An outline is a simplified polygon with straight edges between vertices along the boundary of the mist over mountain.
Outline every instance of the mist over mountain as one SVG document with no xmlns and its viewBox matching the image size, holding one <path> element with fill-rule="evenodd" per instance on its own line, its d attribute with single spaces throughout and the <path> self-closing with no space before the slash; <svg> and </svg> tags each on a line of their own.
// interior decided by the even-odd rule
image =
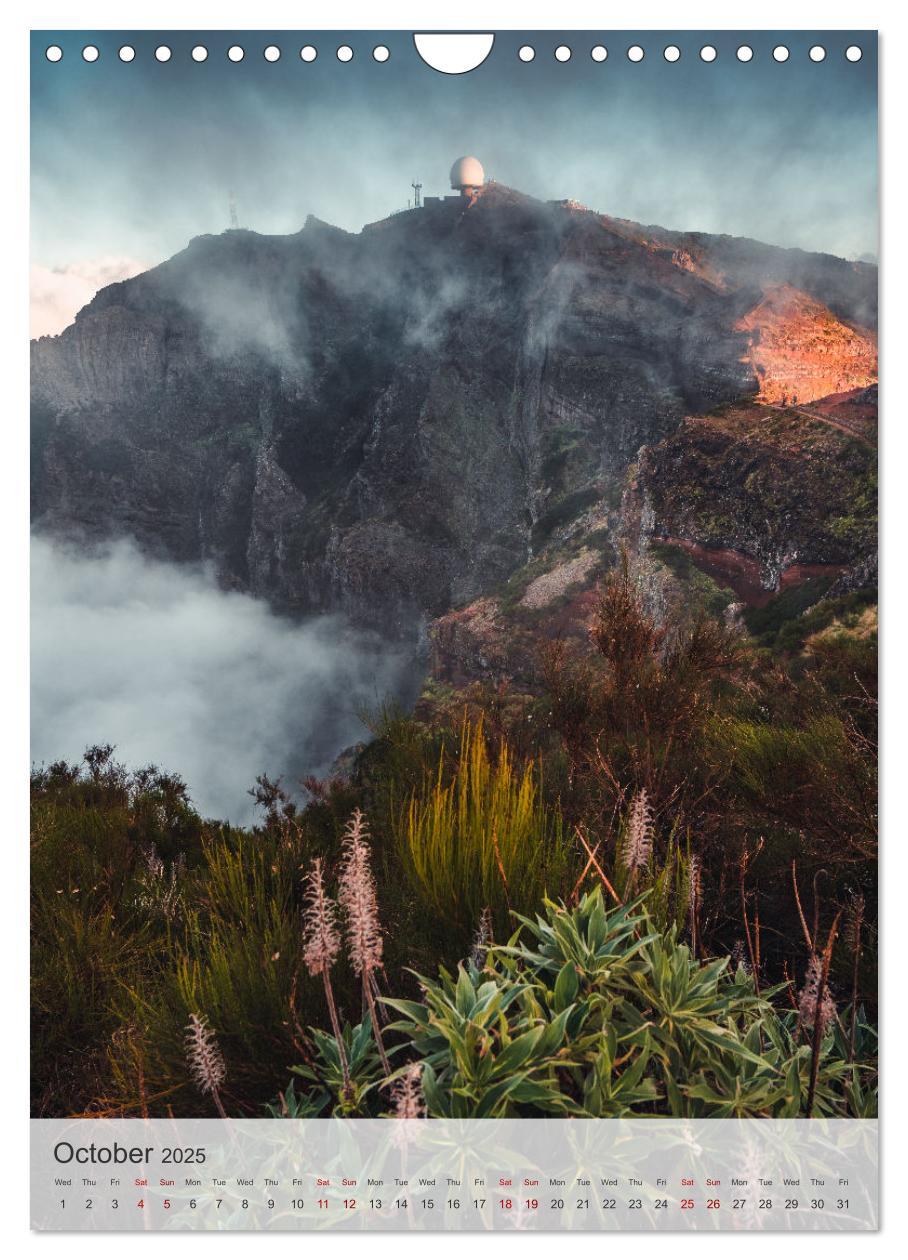
<svg viewBox="0 0 908 1260">
<path fill-rule="evenodd" d="M 491 182 L 476 199 L 438 198 L 350 234 L 313 219 L 293 236 L 263 236 L 241 229 L 199 238 L 163 265 L 101 290 L 62 334 L 33 341 L 32 506 L 37 528 L 35 757 L 75 756 L 86 741 L 119 742 L 122 755 L 168 762 L 187 776 L 202 805 L 235 815 L 256 772 L 318 772 L 363 731 L 353 715 L 359 698 L 403 693 L 425 669 L 448 686 L 518 677 L 531 687 L 540 637 L 584 636 L 595 585 L 622 552 L 630 554 L 657 610 L 671 597 L 672 574 L 654 558 L 667 543 L 725 592 L 712 597 L 755 607 L 804 582 L 842 593 L 875 581 L 876 267 L 731 237 L 675 232 L 602 216 L 572 202 L 542 202 Z"/>
<path fill-rule="evenodd" d="M 571 203 L 545 203 L 492 183 L 472 206 L 447 198 L 349 234 L 311 219 L 293 236 L 262 236 L 242 230 L 196 239 L 180 255 L 142 275 L 102 290 L 62 335 L 33 342 L 33 504 L 35 517 L 48 531 L 88 538 L 127 534 L 152 555 L 211 565 L 224 588 L 246 590 L 293 614 L 342 611 L 361 623 L 415 642 L 429 620 L 501 583 L 537 552 L 556 524 L 616 497 L 639 448 L 672 434 L 684 418 L 749 394 L 807 401 L 815 379 L 826 393 L 869 384 L 875 373 L 875 267 L 731 238 L 671 232 L 604 217 Z M 839 328 L 821 372 L 773 374 L 788 306 L 804 318 Z M 774 354 L 759 355 L 765 325 Z"/>
<path fill-rule="evenodd" d="M 146 558 L 131 541 L 122 539 L 84 551 L 38 535 L 32 542 L 31 585 L 32 760 L 41 765 L 63 758 L 77 763 L 88 743 L 115 743 L 117 757 L 136 767 L 150 763 L 183 776 L 198 810 L 241 824 L 253 819 L 253 802 L 248 793 L 259 773 L 286 777 L 286 789 L 298 796 L 300 776 L 327 773 L 338 751 L 368 736 L 359 711 L 376 708 L 389 693 L 407 694 L 407 662 L 384 641 L 350 627 L 341 616 L 325 616 L 297 624 L 273 615 L 262 601 L 220 590 L 209 571 Z"/>
</svg>

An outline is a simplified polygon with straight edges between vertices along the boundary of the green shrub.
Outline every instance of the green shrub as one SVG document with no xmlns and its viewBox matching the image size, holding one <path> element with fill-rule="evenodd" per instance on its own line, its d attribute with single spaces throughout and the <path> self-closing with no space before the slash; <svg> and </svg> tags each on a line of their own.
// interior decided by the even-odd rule
<svg viewBox="0 0 908 1260">
<path fill-rule="evenodd" d="M 665 1114 L 682 1117 L 795 1116 L 804 1114 L 811 1073 L 811 1046 L 794 1010 L 781 1011 L 772 1003 L 779 990 L 757 991 L 745 968 L 732 969 L 727 958 L 697 961 L 676 931 L 658 932 L 647 910 L 647 893 L 630 904 L 607 909 L 599 887 L 570 910 L 549 901 L 535 919 L 524 918 L 507 945 L 492 947 L 481 968 L 472 962 L 432 979 L 420 976 L 421 1000 L 384 999 L 400 1018 L 385 1031 L 404 1039 L 403 1054 L 421 1063 L 421 1085 L 429 1116 L 455 1118 L 547 1115 L 597 1117 Z M 849 1063 L 843 1030 L 832 1020 L 821 1043 L 814 1116 L 875 1114 L 875 1034 L 860 1018 L 857 1049 L 867 1059 Z M 298 1077 L 315 1083 L 312 1090 L 294 1097 L 294 1114 L 311 1114 L 330 1103 L 320 1092 L 332 1061 L 331 1039 L 315 1032 L 324 1069 L 299 1068 Z M 369 1089 L 380 1077 L 368 1036 L 358 1029 L 360 1066 L 357 1097 L 363 1114 L 382 1108 L 382 1089 Z"/>
</svg>

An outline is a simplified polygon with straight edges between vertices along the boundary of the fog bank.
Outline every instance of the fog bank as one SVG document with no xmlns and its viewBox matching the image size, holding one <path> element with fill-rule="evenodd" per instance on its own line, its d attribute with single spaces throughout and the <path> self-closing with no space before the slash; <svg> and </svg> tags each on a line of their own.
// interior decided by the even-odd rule
<svg viewBox="0 0 908 1260">
<path fill-rule="evenodd" d="M 133 767 L 150 763 L 182 775 L 200 812 L 240 823 L 252 819 L 252 799 L 246 794 L 259 773 L 285 776 L 285 787 L 297 791 L 300 776 L 326 773 L 338 753 L 367 735 L 358 713 L 393 694 L 403 695 L 415 674 L 412 661 L 374 636 L 354 629 L 341 616 L 323 616 L 299 624 L 274 615 L 265 604 L 245 594 L 222 592 L 208 572 L 145 558 L 131 541 L 116 541 L 87 553 L 44 537 L 34 537 L 31 550 L 31 752 L 34 763 L 79 759 L 89 743 L 115 743 L 117 758 Z"/>
</svg>

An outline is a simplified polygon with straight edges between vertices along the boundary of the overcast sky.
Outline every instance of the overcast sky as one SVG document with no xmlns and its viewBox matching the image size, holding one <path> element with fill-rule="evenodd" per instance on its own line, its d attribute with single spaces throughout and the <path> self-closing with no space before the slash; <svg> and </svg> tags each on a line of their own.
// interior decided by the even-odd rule
<svg viewBox="0 0 908 1260">
<path fill-rule="evenodd" d="M 877 250 L 876 171 L 876 41 L 869 33 L 742 33 L 500 34 L 488 61 L 464 76 L 443 75 L 423 65 L 408 34 L 191 33 L 49 32 L 32 36 L 33 262 L 51 270 L 83 266 L 88 259 L 153 264 L 181 249 L 193 235 L 224 230 L 228 222 L 228 190 L 234 189 L 242 225 L 267 233 L 296 232 L 310 212 L 351 231 L 406 204 L 415 177 L 428 193 L 444 193 L 451 160 L 466 152 L 478 155 L 489 175 L 538 197 L 573 197 L 602 212 L 677 228 L 725 232 L 857 258 Z M 671 41 L 681 46 L 681 61 L 668 65 L 660 52 Z M 315 62 L 303 64 L 298 48 L 309 41 L 320 48 Z M 625 49 L 638 41 L 648 52 L 638 65 L 628 61 Z M 742 65 L 733 51 L 743 41 L 754 47 L 754 60 Z M 138 51 L 132 64 L 120 63 L 115 50 L 126 42 Z M 355 49 L 353 62 L 341 64 L 333 52 L 344 41 Z M 829 48 L 825 62 L 812 63 L 806 50 L 818 42 Z M 534 62 L 519 62 L 515 50 L 526 42 L 538 49 Z M 49 42 L 64 48 L 63 61 L 51 65 L 43 54 Z M 375 63 L 370 49 L 381 41 L 392 51 L 386 64 Z M 552 49 L 563 42 L 575 49 L 570 62 L 556 62 Z M 189 49 L 202 42 L 211 50 L 204 64 L 193 63 Z M 610 51 L 603 64 L 590 59 L 590 46 L 603 41 Z M 278 63 L 266 63 L 261 50 L 272 42 L 283 49 Z M 783 41 L 792 51 L 787 63 L 774 62 L 771 49 Z M 164 42 L 174 51 L 168 63 L 156 62 L 153 49 Z M 863 48 L 862 60 L 852 65 L 843 55 L 849 43 Z M 697 56 L 706 41 L 719 50 L 712 65 Z M 239 65 L 226 60 L 232 43 L 248 50 Z M 80 57 L 86 42 L 101 49 L 93 65 Z"/>
</svg>

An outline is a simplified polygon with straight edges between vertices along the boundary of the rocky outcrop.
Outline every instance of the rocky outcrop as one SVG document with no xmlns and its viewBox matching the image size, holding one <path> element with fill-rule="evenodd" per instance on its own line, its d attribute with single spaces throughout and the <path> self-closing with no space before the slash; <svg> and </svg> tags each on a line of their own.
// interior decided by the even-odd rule
<svg viewBox="0 0 908 1260">
<path fill-rule="evenodd" d="M 598 580 L 602 572 L 601 565 L 594 571 L 586 567 L 567 595 L 534 610 L 534 615 L 528 616 L 526 607 L 509 605 L 496 596 L 484 597 L 433 621 L 428 628 L 430 676 L 438 682 L 460 690 L 477 681 L 495 685 L 504 683 L 522 690 L 537 690 L 540 683 L 544 646 L 556 642 L 586 651 L 589 641 L 588 630 L 598 597 Z"/>
<path fill-rule="evenodd" d="M 876 553 L 876 446 L 869 438 L 871 397 L 867 391 L 855 391 L 850 397 L 819 401 L 810 411 L 749 403 L 720 408 L 712 415 L 688 418 L 674 435 L 642 451 L 628 506 L 642 522 L 642 545 L 660 544 L 680 549 L 701 569 L 752 607 L 764 604 L 775 594 L 817 576 L 840 577 L 835 589 L 849 589 L 847 574 L 870 572 Z M 863 417 L 864 431 L 858 429 L 857 413 Z"/>
<path fill-rule="evenodd" d="M 821 303 L 788 285 L 766 288 L 760 303 L 740 319 L 736 327 L 750 335 L 748 359 L 759 382 L 759 400 L 770 403 L 801 404 L 871 385 L 878 379 L 876 338 L 866 330 L 851 327 L 841 322 Z"/>
<path fill-rule="evenodd" d="M 866 323 L 875 270 L 820 256 L 630 225 L 575 206 L 541 203 L 492 184 L 471 206 L 448 202 L 395 216 L 357 235 L 312 220 L 296 235 L 270 238 L 241 230 L 197 239 L 165 265 L 101 291 L 62 335 L 33 342 L 33 512 L 41 528 L 89 536 L 129 533 L 148 549 L 183 561 L 210 560 L 225 585 L 247 589 L 290 611 L 341 610 L 388 633 L 419 635 L 429 619 L 472 604 L 561 539 L 570 523 L 619 500 L 625 475 L 641 446 L 670 441 L 683 419 L 758 390 L 745 319 L 760 303 L 763 282 L 790 283 L 844 320 Z"/>
</svg>

